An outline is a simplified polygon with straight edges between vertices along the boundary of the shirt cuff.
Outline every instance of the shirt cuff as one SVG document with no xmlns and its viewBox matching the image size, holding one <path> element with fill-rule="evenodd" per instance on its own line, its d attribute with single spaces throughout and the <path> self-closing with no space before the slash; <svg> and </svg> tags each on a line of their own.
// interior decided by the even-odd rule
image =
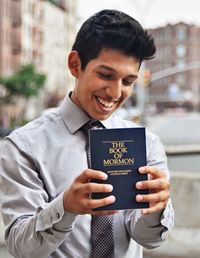
<svg viewBox="0 0 200 258">
<path fill-rule="evenodd" d="M 147 215 L 144 216 L 145 223 L 150 226 L 153 227 L 159 226 L 161 225 L 169 229 L 173 228 L 174 224 L 174 213 L 172 205 L 171 200 L 169 199 L 166 206 L 164 210 Z"/>
<path fill-rule="evenodd" d="M 163 232 L 162 230 L 161 238 L 162 240 L 166 239 L 166 236 L 167 238 L 169 232 L 174 226 L 174 212 L 171 200 L 169 198 L 169 200 L 165 209 L 163 212 L 162 216 L 161 217 L 161 225 L 165 226 L 164 227 Z"/>
<path fill-rule="evenodd" d="M 78 214 L 73 214 L 69 212 L 65 212 L 63 205 L 63 194 L 65 193 L 62 193 L 50 203 L 44 205 L 46 206 L 42 207 L 38 207 L 37 212 L 36 231 L 43 231 L 49 228 L 53 227 L 55 230 L 63 232 L 67 232 L 67 231 L 71 230 L 74 221 L 77 215 Z"/>
<path fill-rule="evenodd" d="M 169 232 L 174 226 L 174 212 L 170 198 L 164 210 L 162 211 L 161 211 L 147 215 L 146 215 L 143 217 L 145 224 L 152 228 L 159 227 L 163 227 L 163 229 L 161 231 L 161 239 L 164 240 L 165 240 Z"/>
</svg>

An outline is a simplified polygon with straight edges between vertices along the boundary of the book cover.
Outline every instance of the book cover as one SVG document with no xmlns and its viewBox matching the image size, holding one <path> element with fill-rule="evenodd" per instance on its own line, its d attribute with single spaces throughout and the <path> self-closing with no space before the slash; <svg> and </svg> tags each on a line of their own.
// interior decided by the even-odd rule
<svg viewBox="0 0 200 258">
<path fill-rule="evenodd" d="M 147 175 L 139 174 L 138 168 L 147 164 L 146 155 L 146 146 L 145 127 L 139 127 L 135 128 L 97 129 L 93 129 L 89 131 L 89 139 L 91 159 L 91 168 L 95 170 L 99 170 L 108 174 L 108 178 L 106 181 L 96 180 L 94 182 L 103 183 L 108 183 L 114 186 L 112 193 L 93 193 L 91 198 L 97 199 L 105 197 L 113 194 L 116 198 L 115 203 L 95 209 L 96 210 L 113 210 L 132 209 L 149 207 L 149 203 L 145 202 L 137 202 L 135 198 L 137 194 L 147 194 L 149 190 L 139 190 L 135 188 L 136 182 L 148 179 Z"/>
</svg>

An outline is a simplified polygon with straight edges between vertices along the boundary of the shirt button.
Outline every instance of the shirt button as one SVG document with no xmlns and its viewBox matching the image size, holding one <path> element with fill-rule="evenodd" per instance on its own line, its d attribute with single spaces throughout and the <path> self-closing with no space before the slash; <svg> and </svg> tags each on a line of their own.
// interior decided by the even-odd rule
<svg viewBox="0 0 200 258">
<path fill-rule="evenodd" d="M 60 214 L 58 213 L 56 213 L 57 220 L 58 219 L 60 218 Z"/>
</svg>

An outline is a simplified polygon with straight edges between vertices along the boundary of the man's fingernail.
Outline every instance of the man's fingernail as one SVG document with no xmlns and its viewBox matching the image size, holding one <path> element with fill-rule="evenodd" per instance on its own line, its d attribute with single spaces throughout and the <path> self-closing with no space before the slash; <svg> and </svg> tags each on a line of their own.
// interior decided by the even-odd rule
<svg viewBox="0 0 200 258">
<path fill-rule="evenodd" d="M 145 209 L 143 209 L 142 212 L 144 215 L 147 214 L 147 210 Z"/>
<path fill-rule="evenodd" d="M 108 177 L 108 176 L 106 173 L 102 173 L 102 178 L 106 180 Z"/>
<path fill-rule="evenodd" d="M 138 189 L 142 189 L 142 183 L 141 182 L 137 182 L 136 185 L 137 190 Z"/>
<path fill-rule="evenodd" d="M 140 167 L 139 170 L 139 172 L 144 172 L 145 170 L 145 168 L 144 167 Z"/>
<path fill-rule="evenodd" d="M 108 191 L 111 192 L 113 191 L 113 186 L 112 185 L 108 185 Z"/>
<path fill-rule="evenodd" d="M 144 200 L 143 199 L 142 195 L 137 195 L 136 197 L 136 201 L 140 202 L 140 201 Z"/>
</svg>

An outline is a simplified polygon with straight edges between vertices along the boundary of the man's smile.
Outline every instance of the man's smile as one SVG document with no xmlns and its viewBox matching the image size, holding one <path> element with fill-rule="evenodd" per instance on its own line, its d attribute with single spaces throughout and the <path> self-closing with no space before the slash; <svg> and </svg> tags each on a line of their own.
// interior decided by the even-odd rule
<svg viewBox="0 0 200 258">
<path fill-rule="evenodd" d="M 106 100 L 98 96 L 95 96 L 97 101 L 99 102 L 97 103 L 100 103 L 103 107 L 108 109 L 112 109 L 115 104 L 117 101 L 113 100 L 107 101 L 109 100 Z"/>
</svg>

